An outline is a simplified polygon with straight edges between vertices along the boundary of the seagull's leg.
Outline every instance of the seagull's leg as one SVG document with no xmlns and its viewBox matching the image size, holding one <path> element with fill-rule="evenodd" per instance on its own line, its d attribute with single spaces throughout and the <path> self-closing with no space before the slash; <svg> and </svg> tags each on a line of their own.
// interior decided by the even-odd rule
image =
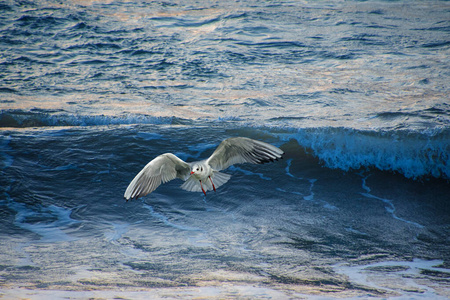
<svg viewBox="0 0 450 300">
<path fill-rule="evenodd" d="M 203 190 L 202 182 L 203 181 L 199 180 L 200 182 L 201 188 L 205 196 L 206 196 L 206 193 L 204 189 Z"/>
<path fill-rule="evenodd" d="M 209 177 L 209 178 L 213 187 L 214 191 L 215 193 L 216 191 L 216 189 L 212 180 L 210 176 Z"/>
</svg>

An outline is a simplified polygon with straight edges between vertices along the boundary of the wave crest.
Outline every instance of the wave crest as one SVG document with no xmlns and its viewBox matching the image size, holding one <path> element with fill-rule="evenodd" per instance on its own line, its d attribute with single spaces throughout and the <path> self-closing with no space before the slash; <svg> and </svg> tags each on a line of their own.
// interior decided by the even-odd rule
<svg viewBox="0 0 450 300">
<path fill-rule="evenodd" d="M 288 138 L 294 138 L 301 146 L 311 149 L 316 156 L 328 167 L 348 171 L 352 169 L 369 168 L 373 167 L 381 170 L 398 172 L 409 178 L 417 179 L 430 176 L 438 178 L 450 179 L 450 131 L 446 129 L 437 129 L 428 132 L 398 131 L 363 131 L 346 128 L 308 128 L 304 129 L 296 129 L 296 133 L 287 134 Z"/>
<path fill-rule="evenodd" d="M 73 115 L 52 111 L 40 110 L 36 109 L 31 111 L 13 110 L 0 112 L 0 128 L 9 127 L 21 128 L 32 127 L 59 126 L 87 126 L 110 125 L 146 124 L 183 124 L 188 121 L 174 117 L 160 117 L 147 115 L 131 114 L 126 114 L 119 116 L 97 115 Z"/>
</svg>

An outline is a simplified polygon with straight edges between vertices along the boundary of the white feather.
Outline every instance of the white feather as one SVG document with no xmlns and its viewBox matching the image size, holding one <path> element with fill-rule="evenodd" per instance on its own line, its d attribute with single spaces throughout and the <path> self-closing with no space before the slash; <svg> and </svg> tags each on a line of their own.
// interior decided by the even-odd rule
<svg viewBox="0 0 450 300">
<path fill-rule="evenodd" d="M 186 182 L 180 187 L 185 190 L 194 192 L 209 191 L 216 189 L 224 184 L 230 179 L 231 175 L 218 172 L 236 163 L 249 163 L 258 164 L 276 160 L 282 157 L 283 151 L 275 146 L 262 142 L 242 137 L 236 137 L 224 140 L 207 160 L 191 163 L 187 163 L 170 153 L 163 154 L 150 161 L 136 176 L 131 182 L 125 192 L 124 196 L 127 200 L 131 199 L 135 199 L 148 194 L 155 190 L 160 184 L 165 183 L 178 177 Z"/>
<path fill-rule="evenodd" d="M 203 188 L 206 192 L 214 190 L 212 183 L 213 183 L 216 189 L 226 183 L 231 177 L 232 176 L 228 174 L 215 171 L 211 176 L 211 179 L 208 178 L 202 181 L 202 184 L 200 184 L 200 181 L 193 177 L 191 177 L 184 183 L 181 186 L 182 189 L 187 191 L 196 192 L 200 192 L 202 191 L 201 186 L 203 186 Z"/>
</svg>

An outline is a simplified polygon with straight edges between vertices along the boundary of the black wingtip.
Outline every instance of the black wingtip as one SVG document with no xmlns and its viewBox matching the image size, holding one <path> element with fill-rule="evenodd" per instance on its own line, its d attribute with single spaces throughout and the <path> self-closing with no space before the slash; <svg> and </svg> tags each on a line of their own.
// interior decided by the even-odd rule
<svg viewBox="0 0 450 300">
<path fill-rule="evenodd" d="M 273 158 L 269 158 L 261 159 L 257 161 L 258 164 L 262 164 L 278 161 L 278 159 L 282 159 L 283 157 L 281 156 L 279 157 Z"/>
<path fill-rule="evenodd" d="M 125 201 L 127 202 L 131 201 L 130 202 L 138 198 L 139 197 L 132 198 L 128 198 L 124 197 Z"/>
</svg>

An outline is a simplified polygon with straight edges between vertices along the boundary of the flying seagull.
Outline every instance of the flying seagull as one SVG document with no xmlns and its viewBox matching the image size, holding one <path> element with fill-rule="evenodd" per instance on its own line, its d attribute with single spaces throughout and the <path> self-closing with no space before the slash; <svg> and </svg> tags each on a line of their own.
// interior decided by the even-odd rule
<svg viewBox="0 0 450 300">
<path fill-rule="evenodd" d="M 203 192 L 206 196 L 206 191 L 215 190 L 224 184 L 230 179 L 231 175 L 219 172 L 234 164 L 243 163 L 247 163 L 260 164 L 277 160 L 285 153 L 280 149 L 267 143 L 243 137 L 233 137 L 222 141 L 218 147 L 208 159 L 188 163 L 171 153 L 166 153 L 158 156 L 148 163 L 135 177 L 129 185 L 124 194 L 125 200 L 135 199 L 153 192 L 161 183 L 165 183 L 178 177 L 186 182 L 180 186 L 182 189 L 193 192 Z"/>
</svg>

